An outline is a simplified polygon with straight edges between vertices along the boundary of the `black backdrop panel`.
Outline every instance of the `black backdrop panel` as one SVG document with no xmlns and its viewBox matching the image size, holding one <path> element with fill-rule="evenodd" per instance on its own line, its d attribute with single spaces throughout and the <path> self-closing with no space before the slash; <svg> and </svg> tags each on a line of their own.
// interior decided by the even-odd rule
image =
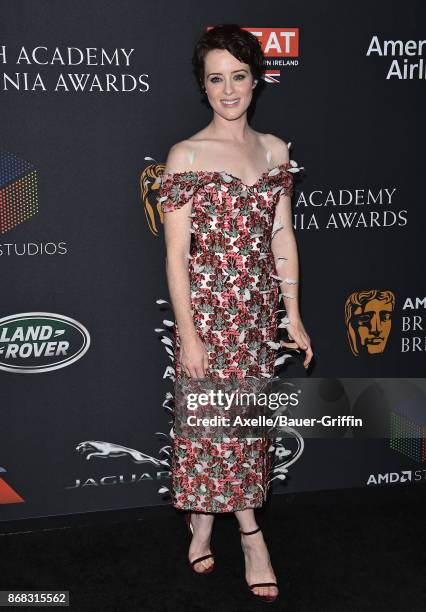
<svg viewBox="0 0 426 612">
<path fill-rule="evenodd" d="M 210 121 L 211 111 L 201 104 L 190 62 L 194 42 L 205 27 L 231 21 L 261 34 L 268 61 L 268 85 L 250 121 L 255 130 L 276 134 L 291 144 L 290 155 L 306 170 L 297 184 L 292 206 L 301 267 L 301 312 L 315 352 L 313 377 L 425 377 L 425 293 L 422 250 L 426 213 L 424 201 L 425 82 L 424 53 L 419 43 L 424 35 L 424 3 L 419 0 L 404 4 L 394 1 L 343 3 L 333 0 L 323 5 L 313 2 L 181 2 L 79 1 L 64 3 L 23 0 L 18 4 L 1 1 L 0 69 L 1 123 L 0 183 L 1 348 L 0 515 L 2 520 L 169 503 L 161 488 L 170 486 L 160 449 L 169 444 L 169 417 L 162 401 L 171 388 L 170 360 L 156 330 L 173 315 L 156 300 L 167 300 L 162 225 L 152 184 L 172 144 L 193 134 Z M 422 462 L 402 455 L 376 440 L 307 440 L 302 457 L 293 465 L 280 492 L 366 486 L 369 474 L 422 470 Z M 89 331 L 90 344 L 85 353 L 66 366 L 48 369 L 54 358 L 46 354 L 34 359 L 44 370 L 29 372 L 25 355 L 19 360 L 24 370 L 12 371 L 13 356 L 6 355 L 12 329 L 3 319 L 25 313 L 51 313 L 38 316 L 54 344 L 60 337 L 77 351 L 75 335 L 59 319 L 55 333 L 48 316 L 68 317 Z M 348 298 L 373 290 L 393 296 L 390 321 L 383 328 L 384 339 L 376 354 L 355 354 L 350 345 L 344 307 Z M 375 308 L 373 291 L 363 306 Z M 27 317 L 21 329 L 32 327 Z"/>
</svg>

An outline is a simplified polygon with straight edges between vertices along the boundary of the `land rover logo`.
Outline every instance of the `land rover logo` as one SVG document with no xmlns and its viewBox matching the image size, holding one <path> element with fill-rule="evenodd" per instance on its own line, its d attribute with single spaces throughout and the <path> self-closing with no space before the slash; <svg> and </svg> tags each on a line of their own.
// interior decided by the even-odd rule
<svg viewBox="0 0 426 612">
<path fill-rule="evenodd" d="M 49 371 L 61 368 L 71 364 L 82 357 L 90 346 L 90 336 L 88 330 L 79 322 L 69 317 L 55 313 L 37 312 L 27 312 L 8 316 L 0 319 L 0 369 L 13 372 L 28 373 L 36 373 Z"/>
</svg>

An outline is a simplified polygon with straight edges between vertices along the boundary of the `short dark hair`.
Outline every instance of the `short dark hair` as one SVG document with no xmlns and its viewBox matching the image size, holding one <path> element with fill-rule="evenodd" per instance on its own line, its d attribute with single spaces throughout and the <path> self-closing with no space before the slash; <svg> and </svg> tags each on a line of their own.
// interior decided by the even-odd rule
<svg viewBox="0 0 426 612">
<path fill-rule="evenodd" d="M 259 39 L 255 35 L 236 24 L 220 24 L 204 32 L 196 43 L 193 54 L 192 63 L 196 79 L 201 92 L 204 92 L 204 59 L 207 53 L 213 49 L 225 49 L 240 61 L 249 65 L 253 78 L 260 82 L 265 70 L 264 63 L 264 56 Z"/>
</svg>

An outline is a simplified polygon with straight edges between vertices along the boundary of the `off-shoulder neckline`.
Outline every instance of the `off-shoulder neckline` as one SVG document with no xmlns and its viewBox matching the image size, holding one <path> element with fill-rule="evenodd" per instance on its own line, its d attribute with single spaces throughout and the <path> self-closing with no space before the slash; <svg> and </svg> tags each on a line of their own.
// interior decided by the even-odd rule
<svg viewBox="0 0 426 612">
<path fill-rule="evenodd" d="M 230 173 L 225 170 L 218 171 L 214 170 L 190 170 L 175 172 L 163 172 L 161 176 L 166 176 L 177 177 L 185 175 L 199 175 L 203 174 L 218 175 L 218 174 L 223 175 L 223 174 L 229 176 L 231 179 L 236 181 L 246 188 L 252 188 L 256 186 L 261 182 L 265 175 L 269 175 L 273 170 L 279 170 L 288 166 L 292 166 L 291 161 L 287 161 L 277 165 L 271 168 L 266 169 L 258 178 L 254 183 L 249 185 L 245 183 L 238 177 Z"/>
</svg>

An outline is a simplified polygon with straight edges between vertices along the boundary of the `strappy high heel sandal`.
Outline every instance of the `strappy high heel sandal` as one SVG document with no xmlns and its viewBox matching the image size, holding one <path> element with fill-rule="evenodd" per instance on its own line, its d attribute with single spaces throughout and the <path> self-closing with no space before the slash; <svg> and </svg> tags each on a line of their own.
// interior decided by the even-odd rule
<svg viewBox="0 0 426 612">
<path fill-rule="evenodd" d="M 214 554 L 210 553 L 197 558 L 191 561 L 187 560 L 189 564 L 195 573 L 200 574 L 207 574 L 212 572 L 214 568 L 214 562 L 209 568 L 205 568 L 202 572 L 198 572 L 194 569 L 194 565 L 208 558 L 214 558 Z M 184 517 L 189 530 L 192 536 L 194 532 L 193 527 L 191 521 L 191 512 L 187 512 Z"/>
<path fill-rule="evenodd" d="M 271 595 L 265 596 L 267 595 L 259 595 L 253 592 L 252 588 L 259 587 L 275 586 L 278 590 L 278 584 L 275 582 L 264 582 L 262 583 L 255 583 L 248 586 L 249 590 L 255 597 L 259 598 L 263 601 L 270 603 L 274 602 L 277 598 L 279 594 L 273 596 Z M 245 532 L 240 529 L 241 534 L 246 535 L 251 535 L 259 532 L 262 529 L 259 527 L 254 530 L 249 532 Z"/>
</svg>

